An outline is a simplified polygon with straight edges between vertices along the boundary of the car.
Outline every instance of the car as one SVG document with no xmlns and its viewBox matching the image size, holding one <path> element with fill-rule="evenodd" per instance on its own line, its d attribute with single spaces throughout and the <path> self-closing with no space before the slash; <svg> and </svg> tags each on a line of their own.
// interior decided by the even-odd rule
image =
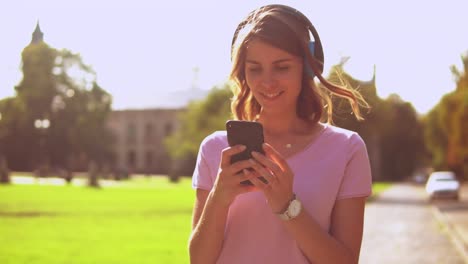
<svg viewBox="0 0 468 264">
<path fill-rule="evenodd" d="M 430 200 L 445 198 L 459 200 L 460 184 L 456 177 L 455 173 L 450 171 L 437 171 L 432 173 L 431 173 L 428 179 L 425 187 L 426 191 L 429 196 Z"/>
</svg>

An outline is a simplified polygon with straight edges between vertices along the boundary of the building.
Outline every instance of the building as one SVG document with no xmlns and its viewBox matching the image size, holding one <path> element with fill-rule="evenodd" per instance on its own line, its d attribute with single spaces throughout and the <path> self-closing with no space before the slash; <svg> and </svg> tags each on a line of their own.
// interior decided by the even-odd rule
<svg viewBox="0 0 468 264">
<path fill-rule="evenodd" d="M 173 133 L 180 128 L 179 113 L 185 111 L 184 108 L 190 101 L 203 99 L 209 91 L 197 88 L 197 79 L 198 69 L 195 67 L 193 84 L 191 89 L 169 93 L 165 95 L 157 95 L 154 104 L 162 108 L 156 108 L 132 110 L 115 110 L 110 112 L 106 124 L 115 138 L 112 159 L 107 156 L 101 160 L 99 165 L 111 170 L 116 169 L 123 172 L 135 173 L 168 174 L 175 165 L 176 161 L 172 161 L 164 145 L 165 138 Z M 76 170 L 83 171 L 87 170 L 90 159 L 87 153 L 80 153 L 70 158 L 72 165 L 68 165 L 69 160 L 62 159 L 65 155 L 56 155 L 61 157 L 55 159 L 55 165 L 63 167 L 69 166 Z M 44 44 L 44 35 L 38 21 L 32 34 L 30 45 Z M 50 117 L 51 109 L 47 108 L 44 115 L 37 115 L 41 118 L 47 117 L 48 127 L 52 121 Z M 24 157 L 18 158 L 19 169 L 24 163 Z M 59 95 L 59 91 L 55 90 L 55 86 L 49 86 L 53 88 L 50 94 Z M 29 159 L 33 161 L 37 158 L 32 155 Z M 52 50 L 48 46 L 46 50 Z M 27 152 L 31 152 L 28 146 Z"/>
<path fill-rule="evenodd" d="M 43 42 L 43 39 L 44 35 L 40 28 L 39 21 L 37 21 L 36 27 L 33 33 L 32 32 L 32 37 L 30 45 L 31 44 L 37 44 Z"/>
<path fill-rule="evenodd" d="M 183 109 L 143 109 L 141 110 L 118 110 L 112 111 L 108 119 L 108 127 L 112 130 L 116 140 L 115 147 L 115 165 L 117 169 L 127 171 L 131 173 L 160 174 L 168 174 L 171 169 L 171 159 L 163 143 L 165 138 L 173 133 L 180 128 L 179 113 L 183 112 Z"/>
</svg>

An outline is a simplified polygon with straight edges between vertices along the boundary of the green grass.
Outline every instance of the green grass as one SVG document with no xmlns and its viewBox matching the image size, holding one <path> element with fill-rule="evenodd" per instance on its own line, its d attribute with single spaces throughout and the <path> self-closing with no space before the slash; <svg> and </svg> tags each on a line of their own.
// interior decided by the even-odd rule
<svg viewBox="0 0 468 264">
<path fill-rule="evenodd" d="M 371 199 L 372 199 L 379 195 L 379 194 L 387 189 L 392 186 L 392 184 L 388 182 L 374 182 L 372 186 L 372 195 Z"/>
<path fill-rule="evenodd" d="M 191 215 L 194 198 L 194 193 L 190 185 L 190 179 L 184 178 L 177 184 L 170 183 L 166 177 L 140 178 L 120 182 L 97 190 L 81 186 L 57 186 L 36 184 L 0 186 L 0 264 L 75 264 L 86 264 L 91 263 L 108 264 L 180 263 L 188 263 L 187 242 L 190 233 Z M 375 183 L 373 187 L 373 197 L 390 186 L 390 183 Z"/>
<path fill-rule="evenodd" d="M 0 264 L 38 263 L 57 264 L 113 263 L 188 263 L 187 242 L 190 231 L 191 213 L 195 193 L 191 189 L 189 179 L 184 179 L 178 184 L 169 183 L 167 178 L 133 180 L 110 187 L 95 189 L 73 186 L 21 185 L 0 186 Z"/>
</svg>

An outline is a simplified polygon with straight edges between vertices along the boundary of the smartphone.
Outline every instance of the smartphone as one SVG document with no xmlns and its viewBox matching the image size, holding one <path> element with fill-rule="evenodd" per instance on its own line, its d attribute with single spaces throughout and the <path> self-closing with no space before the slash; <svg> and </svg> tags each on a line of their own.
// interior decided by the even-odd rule
<svg viewBox="0 0 468 264">
<path fill-rule="evenodd" d="M 230 146 L 241 145 L 245 145 L 246 149 L 242 152 L 232 156 L 231 159 L 231 163 L 252 158 L 251 152 L 254 151 L 264 154 L 264 151 L 262 145 L 264 143 L 263 128 L 261 123 L 249 121 L 229 120 L 226 123 L 227 138 Z M 245 184 L 252 185 L 252 184 L 249 180 L 241 182 L 241 184 Z M 263 182 L 267 183 L 266 179 L 259 177 Z"/>
</svg>

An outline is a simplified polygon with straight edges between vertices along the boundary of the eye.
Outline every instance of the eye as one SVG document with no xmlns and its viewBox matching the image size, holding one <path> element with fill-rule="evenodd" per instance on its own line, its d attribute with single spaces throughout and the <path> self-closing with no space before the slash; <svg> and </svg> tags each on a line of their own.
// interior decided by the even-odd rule
<svg viewBox="0 0 468 264">
<path fill-rule="evenodd" d="M 251 73 L 257 73 L 261 71 L 261 68 L 257 67 L 249 67 L 251 68 L 247 68 L 247 71 Z"/>
<path fill-rule="evenodd" d="M 277 66 L 276 69 L 277 70 L 282 72 L 287 71 L 290 69 L 289 65 L 283 65 L 281 66 Z"/>
</svg>

